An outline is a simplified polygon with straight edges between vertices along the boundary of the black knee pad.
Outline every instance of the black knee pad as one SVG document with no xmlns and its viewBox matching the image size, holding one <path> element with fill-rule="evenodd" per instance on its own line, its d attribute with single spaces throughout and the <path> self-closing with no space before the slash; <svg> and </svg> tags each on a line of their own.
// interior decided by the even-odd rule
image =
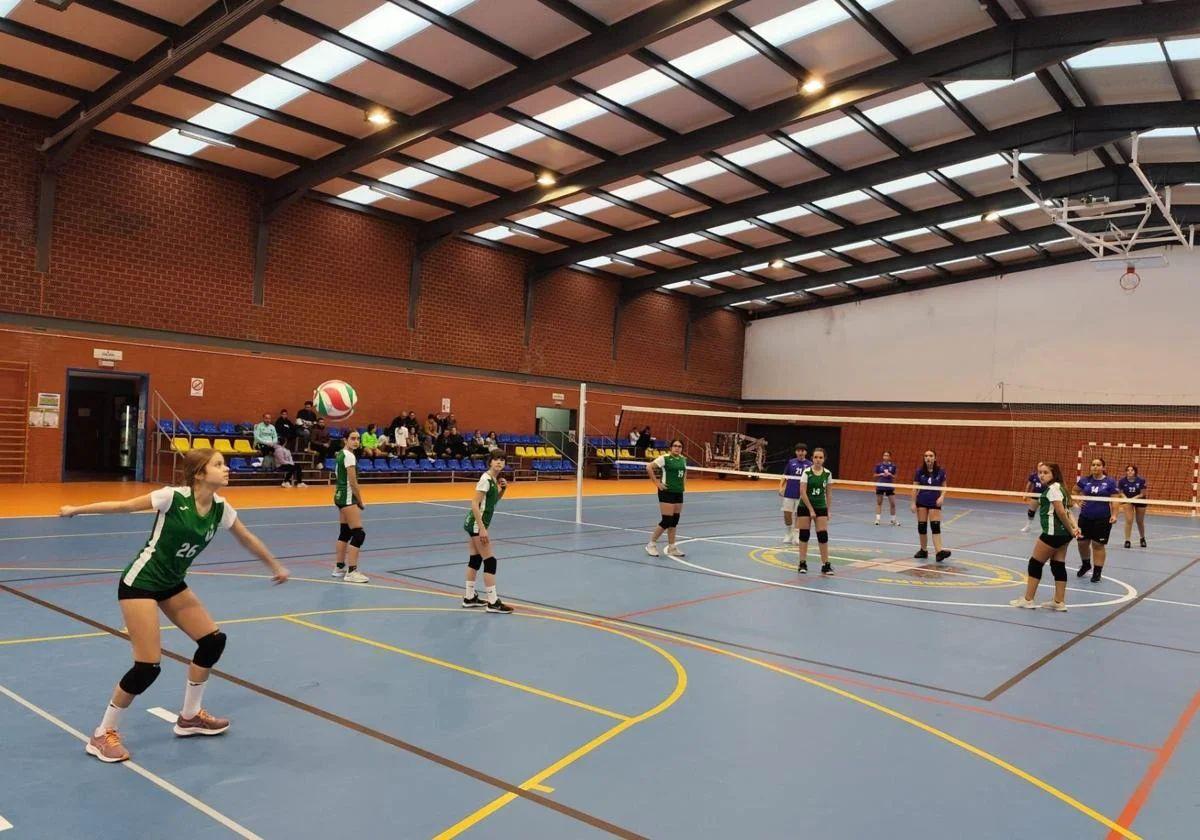
<svg viewBox="0 0 1200 840">
<path fill-rule="evenodd" d="M 828 532 L 824 530 L 818 530 L 816 533 L 818 544 L 824 544 L 828 542 Z"/>
<path fill-rule="evenodd" d="M 933 534 L 941 534 L 941 521 L 933 521 L 929 523 L 930 529 Z"/>
<path fill-rule="evenodd" d="M 337 541 L 342 542 L 349 542 L 352 535 L 352 531 L 350 527 L 347 523 L 341 523 L 338 536 Z"/>
<path fill-rule="evenodd" d="M 468 563 L 469 568 L 478 571 L 481 567 L 483 563 L 482 555 L 474 554 L 470 556 Z"/>
<path fill-rule="evenodd" d="M 133 665 L 120 680 L 119 687 L 128 694 L 139 695 L 152 685 L 161 672 L 161 666 L 157 663 L 139 662 L 135 661 Z"/>
<path fill-rule="evenodd" d="M 1040 581 L 1042 578 L 1045 561 L 1039 561 L 1031 557 L 1028 562 L 1027 572 L 1029 577 Z"/>
<path fill-rule="evenodd" d="M 1036 511 L 1035 511 L 1031 509 L 1027 511 L 1027 518 L 1032 519 L 1034 518 Z"/>
<path fill-rule="evenodd" d="M 226 646 L 227 638 L 223 632 L 218 630 L 201 638 L 197 643 L 197 649 L 192 661 L 199 667 L 212 668 L 219 660 Z"/>
<path fill-rule="evenodd" d="M 1053 578 L 1056 581 L 1061 581 L 1065 582 L 1068 578 L 1066 565 L 1065 561 L 1060 561 L 1050 560 L 1050 565 Z"/>
<path fill-rule="evenodd" d="M 928 530 L 928 522 L 917 522 L 917 530 L 919 534 L 923 535 L 927 534 Z"/>
<path fill-rule="evenodd" d="M 671 527 L 672 521 L 672 515 L 663 515 L 660 519 L 659 527 L 665 530 Z"/>
<path fill-rule="evenodd" d="M 366 532 L 362 527 L 352 529 L 351 536 L 349 542 L 353 547 L 360 548 L 365 541 Z"/>
<path fill-rule="evenodd" d="M 799 538 L 801 542 L 805 543 L 809 542 L 811 533 L 810 529 L 806 528 L 799 528 L 798 531 Z"/>
<path fill-rule="evenodd" d="M 670 527 L 677 527 L 681 517 L 680 513 L 676 513 L 669 516 L 670 522 Z"/>
<path fill-rule="evenodd" d="M 482 559 L 484 574 L 495 575 L 497 568 L 497 561 L 494 556 L 490 556 Z"/>
</svg>

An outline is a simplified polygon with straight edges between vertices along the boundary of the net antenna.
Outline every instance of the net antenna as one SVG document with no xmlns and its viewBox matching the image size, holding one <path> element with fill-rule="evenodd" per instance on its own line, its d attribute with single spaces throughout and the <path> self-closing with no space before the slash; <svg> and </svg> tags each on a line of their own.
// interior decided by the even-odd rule
<svg viewBox="0 0 1200 840">
<path fill-rule="evenodd" d="M 1139 164 L 1139 134 L 1135 131 L 1131 136 L 1132 152 L 1129 167 L 1145 190 L 1145 196 L 1116 200 L 1104 195 L 1087 195 L 1081 198 L 1046 199 L 1033 191 L 1029 182 L 1020 172 L 1019 149 L 1014 149 L 1011 156 L 1012 168 L 1011 180 L 1059 227 L 1065 231 L 1090 253 L 1096 269 L 1123 269 L 1122 288 L 1132 283 L 1136 288 L 1137 269 L 1167 265 L 1165 253 L 1147 254 L 1133 252 L 1148 246 L 1182 246 L 1188 250 L 1194 247 L 1195 225 L 1180 226 L 1172 213 L 1172 186 L 1155 187 Z M 1081 223 L 1107 223 L 1097 230 L 1085 229 Z M 1161 217 L 1161 224 L 1150 224 L 1155 210 Z"/>
</svg>

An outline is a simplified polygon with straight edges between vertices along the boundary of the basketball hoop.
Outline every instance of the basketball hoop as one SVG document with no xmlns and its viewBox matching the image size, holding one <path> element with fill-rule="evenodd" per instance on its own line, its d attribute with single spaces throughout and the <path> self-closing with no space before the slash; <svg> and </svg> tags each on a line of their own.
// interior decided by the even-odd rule
<svg viewBox="0 0 1200 840">
<path fill-rule="evenodd" d="M 1140 284 L 1140 276 L 1133 265 L 1127 265 L 1125 271 L 1119 279 L 1119 284 L 1122 290 L 1130 293 L 1136 290 Z"/>
</svg>

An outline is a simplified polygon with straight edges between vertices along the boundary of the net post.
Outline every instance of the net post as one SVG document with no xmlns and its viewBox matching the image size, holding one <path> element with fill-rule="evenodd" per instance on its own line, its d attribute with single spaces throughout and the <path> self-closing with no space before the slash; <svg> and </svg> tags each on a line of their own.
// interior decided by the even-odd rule
<svg viewBox="0 0 1200 840">
<path fill-rule="evenodd" d="M 1200 454 L 1193 454 L 1193 472 L 1191 517 L 1197 516 L 1198 487 L 1200 487 Z"/>
<path fill-rule="evenodd" d="M 582 524 L 582 508 L 584 468 L 586 453 L 586 421 L 587 387 L 586 383 L 580 383 L 579 400 L 578 423 L 576 434 L 577 451 L 575 524 Z"/>
</svg>

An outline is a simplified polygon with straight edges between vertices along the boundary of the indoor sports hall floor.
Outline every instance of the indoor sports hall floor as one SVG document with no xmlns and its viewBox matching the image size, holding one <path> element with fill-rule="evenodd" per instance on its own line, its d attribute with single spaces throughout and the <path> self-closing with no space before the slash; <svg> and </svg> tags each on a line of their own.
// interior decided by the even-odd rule
<svg viewBox="0 0 1200 840">
<path fill-rule="evenodd" d="M 944 536 L 955 553 L 945 568 L 918 567 L 910 559 L 916 534 L 906 509 L 902 528 L 872 526 L 873 496 L 841 492 L 831 526 L 836 577 L 796 576 L 792 551 L 784 551 L 774 486 L 708 482 L 728 490 L 689 493 L 681 526 L 686 559 L 650 558 L 641 549 L 657 507 L 640 482 L 620 483 L 627 495 L 589 496 L 578 528 L 572 498 L 505 499 L 494 523 L 502 596 L 519 610 L 511 618 L 461 610 L 463 500 L 370 505 L 366 512 L 368 586 L 343 585 L 327 576 L 334 517 L 321 487 L 318 507 L 242 509 L 243 519 L 292 567 L 292 583 L 274 588 L 226 535 L 205 552 L 189 579 L 231 638 L 205 703 L 235 723 L 220 739 L 176 739 L 160 715 L 176 712 L 191 646 L 177 631 L 164 632 L 163 676 L 126 717 L 123 729 L 135 763 L 106 766 L 84 755 L 79 733 L 92 728 L 129 656 L 115 599 L 115 572 L 145 540 L 149 517 L 0 519 L 0 826 L 15 838 L 426 837 L 556 838 L 619 837 L 1035 838 L 1196 837 L 1200 732 L 1192 723 L 1200 700 L 1200 528 L 1193 519 L 1150 517 L 1148 550 L 1112 548 L 1105 581 L 1069 584 L 1070 613 L 1011 610 L 1031 542 L 1022 508 L 999 503 L 948 501 Z"/>
</svg>

